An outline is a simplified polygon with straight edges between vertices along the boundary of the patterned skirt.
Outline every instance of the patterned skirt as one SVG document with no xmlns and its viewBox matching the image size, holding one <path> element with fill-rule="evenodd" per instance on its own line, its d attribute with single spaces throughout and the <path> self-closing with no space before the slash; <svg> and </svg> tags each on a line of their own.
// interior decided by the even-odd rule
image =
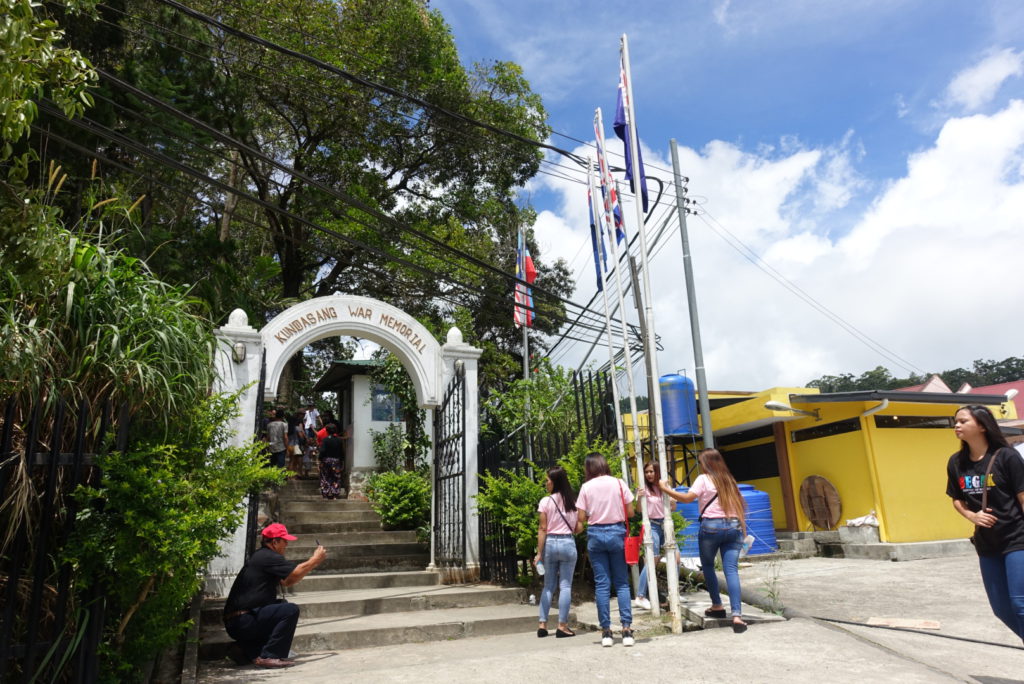
<svg viewBox="0 0 1024 684">
<path fill-rule="evenodd" d="M 320 460 L 320 488 L 323 498 L 328 499 L 336 499 L 340 497 L 342 470 L 340 459 L 328 457 Z"/>
</svg>

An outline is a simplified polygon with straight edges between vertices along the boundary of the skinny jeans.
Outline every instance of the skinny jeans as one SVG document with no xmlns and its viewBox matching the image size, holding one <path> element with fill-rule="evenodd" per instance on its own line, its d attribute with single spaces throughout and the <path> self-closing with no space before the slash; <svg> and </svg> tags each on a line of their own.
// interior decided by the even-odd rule
<svg viewBox="0 0 1024 684">
<path fill-rule="evenodd" d="M 742 612 L 740 594 L 740 583 L 738 573 L 738 560 L 742 545 L 742 534 L 739 520 L 734 518 L 703 518 L 698 536 L 698 544 L 705 583 L 713 605 L 721 605 L 721 599 L 719 582 L 715 569 L 715 558 L 720 551 L 732 616 L 741 616 Z"/>
<path fill-rule="evenodd" d="M 574 538 L 569 534 L 548 535 L 546 537 L 542 559 L 545 571 L 544 582 L 539 605 L 539 621 L 547 623 L 554 593 L 557 585 L 558 595 L 558 620 L 560 624 L 567 622 L 571 605 L 571 589 L 574 570 L 577 560 L 577 550 Z"/>
</svg>

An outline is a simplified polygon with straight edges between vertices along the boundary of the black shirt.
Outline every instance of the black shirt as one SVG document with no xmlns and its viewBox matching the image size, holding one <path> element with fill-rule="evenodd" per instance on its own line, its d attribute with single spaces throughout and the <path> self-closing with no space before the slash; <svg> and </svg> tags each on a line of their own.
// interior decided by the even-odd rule
<svg viewBox="0 0 1024 684">
<path fill-rule="evenodd" d="M 325 438 L 320 445 L 319 456 L 321 460 L 327 458 L 336 458 L 340 460 L 344 460 L 343 447 L 343 439 L 334 434 Z"/>
<path fill-rule="evenodd" d="M 976 462 L 963 458 L 957 453 L 950 457 L 947 467 L 947 495 L 964 502 L 966 508 L 973 512 L 981 511 L 984 486 L 983 480 L 991 459 L 996 458 L 990 473 L 987 504 L 997 521 L 992 528 L 976 527 L 974 538 L 975 546 L 979 555 L 996 555 L 1024 549 L 1024 515 L 1016 495 L 1024 490 L 1024 462 L 1018 452 L 1011 448 L 1000 448 Z"/>
<path fill-rule="evenodd" d="M 287 560 L 280 554 L 266 547 L 262 547 L 253 553 L 235 579 L 224 607 L 225 615 L 241 610 L 253 609 L 274 603 L 277 598 L 277 591 L 281 580 L 289 576 L 299 563 Z"/>
</svg>

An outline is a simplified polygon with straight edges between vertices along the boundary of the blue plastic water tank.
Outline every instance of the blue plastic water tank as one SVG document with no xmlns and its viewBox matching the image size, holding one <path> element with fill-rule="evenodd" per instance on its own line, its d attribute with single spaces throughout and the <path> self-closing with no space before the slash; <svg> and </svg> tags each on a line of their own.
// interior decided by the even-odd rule
<svg viewBox="0 0 1024 684">
<path fill-rule="evenodd" d="M 778 548 L 772 514 L 769 495 L 748 484 L 737 484 L 746 505 L 746 519 L 748 533 L 754 536 L 754 542 L 747 555 L 754 555 L 772 553 Z M 691 503 L 676 502 L 676 509 L 689 523 L 685 529 L 676 534 L 681 557 L 700 557 L 697 537 L 699 530 L 699 503 L 695 501 Z M 675 491 L 687 492 L 689 488 L 685 486 L 678 486 Z"/>
<path fill-rule="evenodd" d="M 739 484 L 740 495 L 744 498 L 747 508 L 746 517 L 748 533 L 754 536 L 754 542 L 747 555 L 755 555 L 771 553 L 778 549 L 769 495 L 765 492 L 755 489 L 754 485 L 744 484 Z"/>
<path fill-rule="evenodd" d="M 693 381 L 683 375 L 675 374 L 668 374 L 661 377 L 659 381 L 664 431 L 666 435 L 700 435 L 694 385 Z"/>
</svg>

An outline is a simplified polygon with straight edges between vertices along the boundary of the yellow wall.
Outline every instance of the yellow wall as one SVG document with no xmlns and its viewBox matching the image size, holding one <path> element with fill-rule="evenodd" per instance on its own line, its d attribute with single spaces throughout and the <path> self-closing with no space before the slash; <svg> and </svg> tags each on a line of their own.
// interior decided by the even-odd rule
<svg viewBox="0 0 1024 684">
<path fill-rule="evenodd" d="M 955 512 L 946 493 L 946 466 L 949 456 L 959 448 L 959 443 L 951 429 L 923 429 L 875 428 L 873 419 L 869 417 L 868 422 L 878 476 L 880 496 L 888 539 L 882 541 L 903 542 L 964 538 L 971 534 L 972 526 Z M 949 405 L 891 405 L 884 413 L 891 415 L 933 415 L 946 417 L 953 413 Z"/>
</svg>

